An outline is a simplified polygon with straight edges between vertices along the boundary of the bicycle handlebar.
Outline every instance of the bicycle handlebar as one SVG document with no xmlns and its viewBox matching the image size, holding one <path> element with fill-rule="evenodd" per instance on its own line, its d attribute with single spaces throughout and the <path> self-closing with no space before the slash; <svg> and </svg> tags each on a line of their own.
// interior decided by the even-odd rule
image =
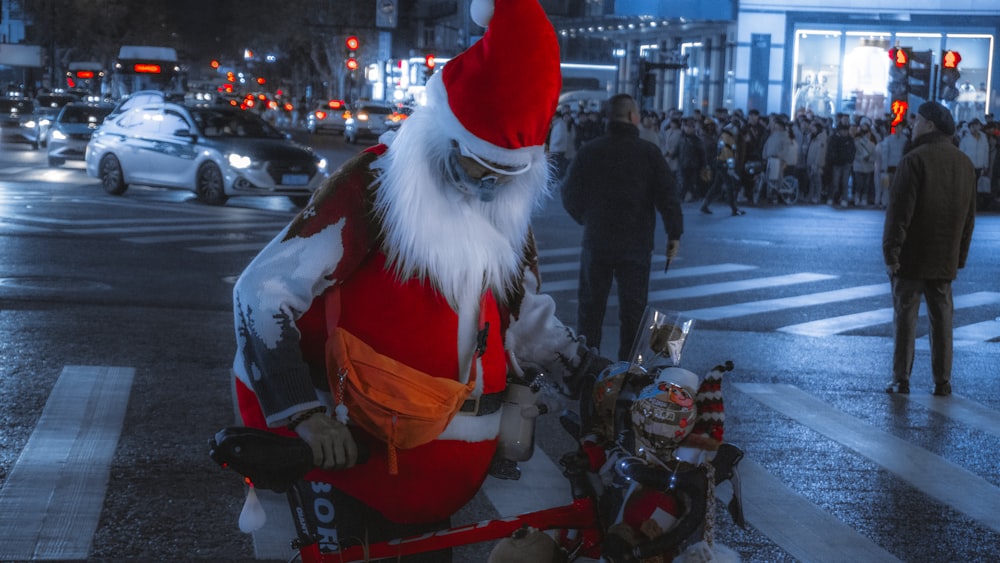
<svg viewBox="0 0 1000 563">
<path fill-rule="evenodd" d="M 221 430 L 209 441 L 211 458 L 222 467 L 231 468 L 251 482 L 256 488 L 276 491 L 280 493 L 287 491 L 315 467 L 311 447 L 300 438 L 283 436 L 261 429 L 245 427 L 228 427 Z M 368 460 L 369 450 L 366 443 L 358 442 L 358 465 Z"/>
</svg>

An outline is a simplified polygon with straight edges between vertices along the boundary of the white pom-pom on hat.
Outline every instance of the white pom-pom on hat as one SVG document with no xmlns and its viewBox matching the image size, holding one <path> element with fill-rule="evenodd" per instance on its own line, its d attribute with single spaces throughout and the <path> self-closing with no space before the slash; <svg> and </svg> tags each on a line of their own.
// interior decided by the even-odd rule
<svg viewBox="0 0 1000 563">
<path fill-rule="evenodd" d="M 470 12 L 472 20 L 481 27 L 486 28 L 493 16 L 494 12 L 494 0 L 472 0 L 470 7 Z"/>
</svg>

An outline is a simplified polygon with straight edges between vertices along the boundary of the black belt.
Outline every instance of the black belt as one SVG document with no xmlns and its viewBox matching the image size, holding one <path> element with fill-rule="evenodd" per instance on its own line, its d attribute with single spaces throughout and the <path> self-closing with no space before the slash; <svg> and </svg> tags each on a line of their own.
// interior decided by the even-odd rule
<svg viewBox="0 0 1000 563">
<path fill-rule="evenodd" d="M 496 392 L 465 400 L 458 413 L 475 416 L 481 416 L 491 414 L 500 410 L 502 403 L 503 392 Z"/>
</svg>

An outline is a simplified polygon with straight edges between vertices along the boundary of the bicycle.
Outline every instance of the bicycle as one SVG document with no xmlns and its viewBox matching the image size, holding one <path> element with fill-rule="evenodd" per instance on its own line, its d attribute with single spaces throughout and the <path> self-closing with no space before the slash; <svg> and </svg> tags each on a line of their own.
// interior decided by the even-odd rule
<svg viewBox="0 0 1000 563">
<path fill-rule="evenodd" d="M 767 201 L 772 202 L 778 202 L 788 205 L 793 205 L 798 201 L 799 193 L 799 182 L 795 176 L 783 174 L 785 167 L 781 159 L 771 157 L 765 163 L 761 161 L 752 161 L 747 163 L 747 170 L 753 179 L 753 186 L 751 204 L 757 206 Z"/>
<path fill-rule="evenodd" d="M 681 467 L 679 461 L 672 471 L 624 457 L 615 469 L 625 482 L 679 493 L 685 510 L 677 525 L 664 534 L 637 546 L 608 541 L 608 530 L 614 519 L 614 511 L 607 508 L 608 489 L 595 474 L 582 447 L 563 455 L 559 462 L 570 485 L 572 501 L 566 505 L 474 523 L 465 523 L 435 532 L 363 544 L 321 546 L 317 523 L 310 519 L 307 500 L 313 493 L 308 482 L 301 480 L 314 466 L 310 447 L 301 439 L 279 436 L 264 430 L 244 427 L 229 427 L 221 430 L 209 441 L 211 458 L 222 467 L 236 470 L 249 486 L 286 494 L 297 530 L 291 545 L 296 552 L 292 559 L 308 563 L 349 563 L 412 555 L 483 542 L 501 540 L 530 529 L 555 532 L 554 540 L 569 562 L 583 557 L 621 563 L 662 554 L 678 554 L 682 546 L 704 526 L 713 487 L 725 481 L 731 481 L 734 495 L 727 508 L 736 525 L 745 527 L 741 504 L 737 466 L 744 453 L 729 443 L 722 444 L 711 463 L 700 466 Z M 581 425 L 578 415 L 566 411 L 560 418 L 563 428 L 580 443 Z M 714 369 L 732 370 L 732 362 Z"/>
</svg>

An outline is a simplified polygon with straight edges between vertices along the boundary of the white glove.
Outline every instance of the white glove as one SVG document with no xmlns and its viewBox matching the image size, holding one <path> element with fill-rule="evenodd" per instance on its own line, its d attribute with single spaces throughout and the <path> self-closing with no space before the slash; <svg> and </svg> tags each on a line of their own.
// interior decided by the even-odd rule
<svg viewBox="0 0 1000 563">
<path fill-rule="evenodd" d="M 312 448 L 315 466 L 328 470 L 345 469 L 356 464 L 358 457 L 358 451 L 356 443 L 347 426 L 326 414 L 318 413 L 304 420 L 295 427 L 295 431 Z"/>
</svg>

